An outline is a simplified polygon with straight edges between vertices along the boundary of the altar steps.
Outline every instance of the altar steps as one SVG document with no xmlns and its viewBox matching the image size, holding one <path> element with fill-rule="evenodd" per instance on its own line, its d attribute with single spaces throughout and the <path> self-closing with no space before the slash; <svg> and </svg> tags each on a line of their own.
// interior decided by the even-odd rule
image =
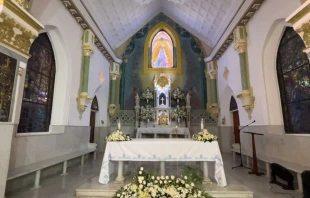
<svg viewBox="0 0 310 198">
<path fill-rule="evenodd" d="M 118 189 L 124 185 L 120 184 L 108 183 L 110 184 L 104 185 L 100 184 L 98 181 L 98 176 L 96 176 L 81 186 L 77 189 L 76 190 L 76 197 L 81 198 L 109 198 L 113 197 Z M 218 187 L 216 183 L 209 184 L 205 184 L 203 185 L 203 189 L 205 190 L 211 195 L 215 198 L 253 198 L 253 192 L 249 191 L 248 188 L 241 184 L 236 184 L 233 180 L 232 182 L 232 178 L 228 178 L 232 184 L 225 187 Z"/>
</svg>

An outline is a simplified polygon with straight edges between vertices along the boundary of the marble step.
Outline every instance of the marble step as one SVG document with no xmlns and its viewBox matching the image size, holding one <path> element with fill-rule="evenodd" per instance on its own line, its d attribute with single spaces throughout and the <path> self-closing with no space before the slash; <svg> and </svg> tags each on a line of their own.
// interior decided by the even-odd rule
<svg viewBox="0 0 310 198">
<path fill-rule="evenodd" d="M 76 192 L 76 197 L 81 198 L 111 198 L 115 194 L 116 190 L 110 190 L 92 189 L 77 189 Z M 253 192 L 249 191 L 210 191 L 209 194 L 215 198 L 253 198 Z"/>
</svg>

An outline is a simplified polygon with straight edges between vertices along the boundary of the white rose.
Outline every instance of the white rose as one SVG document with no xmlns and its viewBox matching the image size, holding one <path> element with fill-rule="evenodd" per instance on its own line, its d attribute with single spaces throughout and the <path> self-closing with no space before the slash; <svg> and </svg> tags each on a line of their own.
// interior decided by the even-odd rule
<svg viewBox="0 0 310 198">
<path fill-rule="evenodd" d="M 117 197 L 120 197 L 120 194 L 117 194 Z"/>
<path fill-rule="evenodd" d="M 142 173 L 142 171 L 139 171 L 140 176 Z"/>
<path fill-rule="evenodd" d="M 169 176 L 166 176 L 166 179 L 169 179 Z"/>
<path fill-rule="evenodd" d="M 140 170 L 143 171 L 145 169 L 142 167 L 140 167 Z"/>
<path fill-rule="evenodd" d="M 165 184 L 168 182 L 165 180 L 164 183 Z"/>
<path fill-rule="evenodd" d="M 144 186 L 146 183 L 145 179 L 143 182 Z"/>
<path fill-rule="evenodd" d="M 141 190 L 143 187 L 143 185 L 140 184 L 139 187 Z"/>
<path fill-rule="evenodd" d="M 184 176 L 184 179 L 187 180 L 187 176 Z"/>
<path fill-rule="evenodd" d="M 175 177 L 173 176 L 171 176 L 171 178 L 173 181 Z"/>
<path fill-rule="evenodd" d="M 155 178 L 156 177 L 152 176 L 151 179 L 154 180 Z"/>
<path fill-rule="evenodd" d="M 191 186 L 195 186 L 194 183 L 191 183 Z"/>
</svg>

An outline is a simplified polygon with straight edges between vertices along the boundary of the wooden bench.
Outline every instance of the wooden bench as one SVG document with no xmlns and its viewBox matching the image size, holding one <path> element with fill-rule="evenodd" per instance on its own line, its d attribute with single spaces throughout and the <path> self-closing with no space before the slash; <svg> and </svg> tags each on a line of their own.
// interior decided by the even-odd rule
<svg viewBox="0 0 310 198">
<path fill-rule="evenodd" d="M 9 170 L 7 180 L 11 180 L 15 178 L 17 178 L 30 173 L 36 172 L 35 181 L 34 187 L 31 189 L 37 189 L 41 187 L 40 184 L 40 178 L 41 170 L 48 167 L 61 163 L 63 163 L 63 169 L 62 176 L 67 175 L 67 161 L 81 156 L 81 166 L 85 165 L 84 164 L 84 156 L 87 154 L 94 152 L 93 160 L 96 160 L 96 155 L 97 149 L 95 148 L 88 148 L 83 150 L 72 153 L 65 155 L 60 156 L 50 159 L 39 162 L 24 166 Z"/>
<path fill-rule="evenodd" d="M 270 165 L 271 163 L 275 163 L 279 164 L 284 167 L 292 171 L 297 173 L 298 190 L 297 191 L 302 193 L 303 191 L 302 181 L 301 174 L 303 171 L 308 170 L 310 169 L 310 167 L 308 167 L 285 161 L 281 160 L 266 156 L 258 156 L 258 158 L 266 163 L 266 174 L 269 178 L 270 176 Z"/>
</svg>

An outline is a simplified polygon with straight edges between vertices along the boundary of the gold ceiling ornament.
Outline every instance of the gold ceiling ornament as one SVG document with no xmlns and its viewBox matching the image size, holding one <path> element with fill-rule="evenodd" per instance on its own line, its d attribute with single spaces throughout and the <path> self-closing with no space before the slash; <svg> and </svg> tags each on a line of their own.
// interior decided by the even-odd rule
<svg viewBox="0 0 310 198">
<path fill-rule="evenodd" d="M 26 10 L 29 11 L 30 0 L 14 0 L 16 3 Z"/>
<path fill-rule="evenodd" d="M 155 77 L 154 82 L 154 83 L 156 87 L 160 87 L 162 89 L 166 89 L 164 88 L 170 87 L 171 83 L 170 77 L 167 75 L 163 73 L 159 74 L 161 75 Z"/>
<path fill-rule="evenodd" d="M 15 20 L 4 13 L 0 13 L 0 43 L 2 43 L 18 51 L 24 55 L 25 55 L 30 58 L 29 50 L 32 43 L 37 36 L 29 30 L 28 30 L 15 21 Z"/>
</svg>

